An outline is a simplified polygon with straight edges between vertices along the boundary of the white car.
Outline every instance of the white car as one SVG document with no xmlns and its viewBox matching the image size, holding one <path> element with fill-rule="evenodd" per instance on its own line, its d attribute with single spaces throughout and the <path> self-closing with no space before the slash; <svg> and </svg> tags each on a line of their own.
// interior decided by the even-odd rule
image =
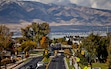
<svg viewBox="0 0 111 69">
<path fill-rule="evenodd" d="M 61 53 L 58 53 L 57 56 L 61 56 Z"/>
<path fill-rule="evenodd" d="M 45 64 L 42 62 L 38 62 L 37 65 L 36 69 L 37 69 Z"/>
</svg>

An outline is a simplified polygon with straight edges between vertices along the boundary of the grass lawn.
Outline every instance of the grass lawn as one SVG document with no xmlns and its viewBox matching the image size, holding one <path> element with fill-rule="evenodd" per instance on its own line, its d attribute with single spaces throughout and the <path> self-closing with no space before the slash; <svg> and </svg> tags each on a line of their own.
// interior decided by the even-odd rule
<svg viewBox="0 0 111 69">
<path fill-rule="evenodd" d="M 105 63 L 94 63 L 93 62 L 92 67 L 101 67 L 101 69 L 108 69 L 108 65 Z"/>
<path fill-rule="evenodd" d="M 27 58 L 27 59 L 23 61 L 26 62 L 27 62 L 31 60 L 31 58 Z"/>
<path fill-rule="evenodd" d="M 73 65 L 72 64 L 72 68 L 71 67 L 69 63 L 69 58 L 66 58 L 66 59 L 69 69 L 74 69 L 75 69 Z"/>
<path fill-rule="evenodd" d="M 42 62 L 47 63 L 50 61 L 50 58 L 43 58 Z"/>
<path fill-rule="evenodd" d="M 108 69 L 108 65 L 105 63 L 92 63 L 92 67 L 95 68 L 96 67 L 100 67 L 102 69 Z M 80 64 L 80 67 L 83 69 L 84 67 L 84 65 Z"/>
</svg>

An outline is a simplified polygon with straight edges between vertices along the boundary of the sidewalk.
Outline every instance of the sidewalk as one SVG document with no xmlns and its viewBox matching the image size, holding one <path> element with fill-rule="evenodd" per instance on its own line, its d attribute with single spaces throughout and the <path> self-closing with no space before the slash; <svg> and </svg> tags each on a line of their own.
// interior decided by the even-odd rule
<svg viewBox="0 0 111 69">
<path fill-rule="evenodd" d="M 33 55 L 35 56 L 31 56 L 27 58 L 25 58 L 14 63 L 8 64 L 7 63 L 7 67 L 6 65 L 7 69 L 17 69 L 21 66 L 25 64 L 26 62 L 25 63 L 23 62 L 29 58 L 37 57 L 38 56 L 42 56 L 40 55 Z M 1 69 L 5 69 L 5 66 L 0 66 L 3 68 Z"/>
<path fill-rule="evenodd" d="M 82 69 L 80 67 L 75 59 L 75 57 L 73 57 L 74 65 L 75 69 Z"/>
<path fill-rule="evenodd" d="M 25 57 L 25 59 L 18 61 L 14 63 L 8 64 L 6 66 L 7 69 L 15 69 L 15 67 L 19 65 L 25 61 L 26 59 Z M 5 69 L 5 66 L 1 66 L 2 69 Z"/>
<path fill-rule="evenodd" d="M 74 65 L 75 69 L 81 69 L 81 68 L 78 64 L 76 60 L 76 57 L 73 56 Z M 75 54 L 76 53 L 72 50 L 71 50 L 73 54 L 74 56 Z"/>
<path fill-rule="evenodd" d="M 6 69 L 15 69 L 15 67 L 23 63 L 27 58 L 24 59 L 19 61 L 18 61 L 13 65 L 10 66 Z"/>
<path fill-rule="evenodd" d="M 66 59 L 66 57 L 64 57 L 64 60 L 66 69 L 69 69 Z"/>
</svg>

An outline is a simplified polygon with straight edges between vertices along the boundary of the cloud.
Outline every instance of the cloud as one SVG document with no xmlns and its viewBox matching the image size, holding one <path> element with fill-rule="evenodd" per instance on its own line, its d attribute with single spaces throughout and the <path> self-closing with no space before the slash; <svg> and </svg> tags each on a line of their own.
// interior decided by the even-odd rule
<svg viewBox="0 0 111 69">
<path fill-rule="evenodd" d="M 56 3 L 59 4 L 57 3 L 62 4 L 70 3 L 70 0 L 28 0 L 29 1 L 35 1 L 45 3 L 45 4 L 50 3 Z M 24 0 L 26 1 L 28 1 L 26 0 Z"/>
<path fill-rule="evenodd" d="M 90 5 L 90 0 L 70 0 L 71 3 L 73 3 L 83 6 L 90 6 L 91 4 Z"/>
<path fill-rule="evenodd" d="M 70 2 L 83 6 L 94 8 L 103 9 L 110 9 L 111 11 L 111 0 L 70 0 Z"/>
<path fill-rule="evenodd" d="M 96 2 L 97 4 L 97 8 L 108 9 L 110 9 L 111 11 L 111 0 L 98 0 Z"/>
<path fill-rule="evenodd" d="M 97 8 L 97 3 L 94 3 L 90 6 L 93 8 Z"/>
<path fill-rule="evenodd" d="M 41 2 L 46 4 L 49 3 L 54 3 L 61 4 L 74 3 L 78 5 L 83 6 L 94 8 L 103 9 L 110 9 L 111 11 L 111 3 L 110 5 L 111 1 L 111 0 L 24 0 L 27 1 L 36 1 Z"/>
</svg>

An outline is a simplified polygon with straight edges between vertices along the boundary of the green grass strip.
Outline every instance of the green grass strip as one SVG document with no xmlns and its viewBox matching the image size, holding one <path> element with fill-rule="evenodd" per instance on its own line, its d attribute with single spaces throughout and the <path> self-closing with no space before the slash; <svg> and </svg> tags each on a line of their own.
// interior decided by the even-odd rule
<svg viewBox="0 0 111 69">
<path fill-rule="evenodd" d="M 44 57 L 42 61 L 42 62 L 47 63 L 50 61 L 50 58 L 46 58 Z"/>
<path fill-rule="evenodd" d="M 104 63 L 92 63 L 92 68 L 100 67 L 102 69 L 108 69 L 108 64 Z M 84 65 L 80 64 L 79 64 L 82 69 L 84 68 Z"/>
<path fill-rule="evenodd" d="M 108 64 L 104 63 L 92 63 L 92 67 L 94 68 L 95 67 L 100 67 L 102 69 L 108 69 Z"/>
<path fill-rule="evenodd" d="M 74 66 L 75 65 L 70 66 L 69 59 L 70 58 L 66 58 L 66 61 L 68 65 L 69 69 L 75 69 Z"/>
</svg>

